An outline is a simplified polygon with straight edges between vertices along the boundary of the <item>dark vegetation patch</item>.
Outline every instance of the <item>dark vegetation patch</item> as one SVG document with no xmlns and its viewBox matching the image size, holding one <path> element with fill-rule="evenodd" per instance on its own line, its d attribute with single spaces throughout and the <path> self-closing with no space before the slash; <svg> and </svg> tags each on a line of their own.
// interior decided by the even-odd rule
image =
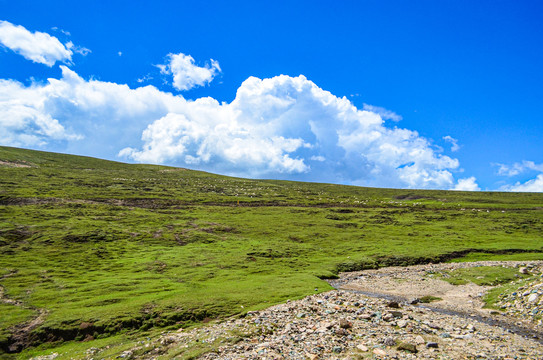
<svg viewBox="0 0 543 360">
<path fill-rule="evenodd" d="M 429 303 L 442 300 L 442 298 L 433 296 L 431 295 L 426 295 L 428 296 L 424 296 L 419 299 L 418 299 L 420 303 Z"/>
<path fill-rule="evenodd" d="M 431 256 L 416 257 L 410 256 L 396 256 L 392 255 L 382 256 L 375 256 L 371 258 L 358 261 L 349 261 L 338 264 L 336 268 L 336 272 L 348 272 L 375 269 L 392 266 L 410 266 L 437 263 L 448 262 L 455 259 L 462 258 L 472 253 L 499 255 L 505 255 L 531 253 L 536 253 L 543 254 L 543 248 L 541 249 L 469 249 Z"/>
<path fill-rule="evenodd" d="M 255 251 L 249 252 L 246 254 L 248 259 L 255 258 L 267 258 L 271 259 L 280 258 L 289 258 L 295 255 L 295 252 L 293 252 L 289 250 L 288 249 L 283 251 L 271 249 L 267 249 L 263 251 Z"/>
<path fill-rule="evenodd" d="M 103 242 L 109 242 L 114 240 L 114 235 L 100 230 L 96 230 L 91 232 L 83 233 L 72 233 L 65 235 L 63 239 L 68 242 L 79 243 L 85 243 L 92 242 L 96 243 Z"/>
<path fill-rule="evenodd" d="M 400 194 L 402 195 L 398 195 L 394 196 L 394 199 L 401 200 L 414 200 L 425 199 L 426 197 L 421 195 L 413 194 Z"/>
</svg>

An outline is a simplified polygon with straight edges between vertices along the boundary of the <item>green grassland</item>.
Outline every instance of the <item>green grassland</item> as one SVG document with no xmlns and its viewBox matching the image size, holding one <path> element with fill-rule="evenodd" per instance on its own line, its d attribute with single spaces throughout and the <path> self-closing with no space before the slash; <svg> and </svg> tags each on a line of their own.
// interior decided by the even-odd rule
<svg viewBox="0 0 543 360">
<path fill-rule="evenodd" d="M 240 314 L 331 288 L 322 278 L 334 277 L 338 272 L 383 266 L 469 259 L 543 259 L 543 194 L 528 193 L 464 192 L 379 189 L 324 184 L 242 179 L 164 166 L 132 165 L 83 157 L 0 147 L 0 289 L 3 293 L 0 305 L 0 357 L 25 357 L 50 349 L 84 349 L 98 344 L 117 343 L 149 334 Z M 14 345 L 17 330 L 40 315 L 44 319 L 18 338 L 20 345 Z"/>
<path fill-rule="evenodd" d="M 483 266 L 479 267 L 457 269 L 449 272 L 442 277 L 442 279 L 454 285 L 462 285 L 470 283 L 470 282 L 480 286 L 495 286 L 512 282 L 521 278 L 527 278 L 530 276 L 525 274 L 519 274 L 518 268 L 512 268 L 497 266 Z"/>
</svg>

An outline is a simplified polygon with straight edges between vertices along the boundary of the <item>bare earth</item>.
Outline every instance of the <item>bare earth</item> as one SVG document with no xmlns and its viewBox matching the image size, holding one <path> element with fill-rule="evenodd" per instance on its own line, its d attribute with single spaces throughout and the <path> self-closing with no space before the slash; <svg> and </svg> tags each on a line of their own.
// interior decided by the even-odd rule
<svg viewBox="0 0 543 360">
<path fill-rule="evenodd" d="M 391 267 L 375 270 L 342 274 L 341 289 L 392 295 L 408 300 L 430 296 L 438 297 L 443 300 L 431 302 L 430 306 L 474 315 L 489 316 L 492 310 L 483 308 L 484 304 L 481 298 L 492 286 L 481 286 L 471 283 L 464 285 L 453 285 L 432 275 L 460 268 L 484 266 L 504 266 L 513 267 L 527 264 L 527 262 L 484 261 L 486 262 L 460 263 L 433 264 L 405 267 Z M 542 262 L 528 262 L 532 264 L 541 266 Z"/>
</svg>

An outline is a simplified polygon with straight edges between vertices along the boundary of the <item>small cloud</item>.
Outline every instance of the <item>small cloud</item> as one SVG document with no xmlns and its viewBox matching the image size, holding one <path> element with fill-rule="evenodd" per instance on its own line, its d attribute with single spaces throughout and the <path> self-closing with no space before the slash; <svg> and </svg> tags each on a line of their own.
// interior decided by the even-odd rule
<svg viewBox="0 0 543 360">
<path fill-rule="evenodd" d="M 325 157 L 321 156 L 311 156 L 310 160 L 315 161 L 324 162 L 326 160 Z"/>
<path fill-rule="evenodd" d="M 24 57 L 25 59 L 51 67 L 58 61 L 69 63 L 71 62 L 73 44 L 70 42 L 65 46 L 55 37 L 43 32 L 31 32 L 22 26 L 13 24 L 6 21 L 0 21 L 0 44 L 10 49 L 16 53 Z"/>
<path fill-rule="evenodd" d="M 142 83 L 153 79 L 153 77 L 149 74 L 145 75 L 144 77 L 140 78 L 139 77 L 136 81 L 139 83 Z"/>
<path fill-rule="evenodd" d="M 59 29 L 59 28 L 55 26 L 55 27 L 50 28 L 54 31 L 57 31 L 62 33 L 63 34 L 67 36 L 71 36 L 71 33 L 62 29 Z"/>
<path fill-rule="evenodd" d="M 514 185 L 508 185 L 501 188 L 501 190 L 505 191 L 518 192 L 543 192 L 543 174 L 540 174 L 535 178 L 527 181 L 523 183 L 518 182 Z"/>
<path fill-rule="evenodd" d="M 67 44 L 66 42 L 66 48 L 70 50 L 83 56 L 85 56 L 92 52 L 91 51 L 91 50 L 87 48 L 81 46 L 77 46 L 72 43 L 70 40 Z"/>
<path fill-rule="evenodd" d="M 169 61 L 167 64 L 159 65 L 155 65 L 160 69 L 162 74 L 169 74 L 173 75 L 173 87 L 179 91 L 188 90 L 197 86 L 203 86 L 211 82 L 216 75 L 221 72 L 221 69 L 218 62 L 210 58 L 210 64 L 206 64 L 203 68 L 195 65 L 195 59 L 191 56 L 180 53 L 178 54 L 169 54 L 167 57 Z"/>
<path fill-rule="evenodd" d="M 474 177 L 468 177 L 470 178 L 459 179 L 457 183 L 453 189 L 451 190 L 464 191 L 480 191 L 480 188 L 476 182 L 476 178 Z"/>
<path fill-rule="evenodd" d="M 447 142 L 451 143 L 451 151 L 454 152 L 458 151 L 460 148 L 460 146 L 458 144 L 458 140 L 448 135 L 446 136 L 444 136 L 443 139 L 444 140 Z"/>
<path fill-rule="evenodd" d="M 123 55 L 124 54 L 120 51 L 119 50 L 118 55 L 119 57 Z"/>
<path fill-rule="evenodd" d="M 399 115 L 394 112 L 384 108 L 383 107 L 375 106 L 364 103 L 363 106 L 363 110 L 369 111 L 378 114 L 384 120 L 390 120 L 396 122 L 398 122 L 402 120 L 402 116 Z"/>
</svg>

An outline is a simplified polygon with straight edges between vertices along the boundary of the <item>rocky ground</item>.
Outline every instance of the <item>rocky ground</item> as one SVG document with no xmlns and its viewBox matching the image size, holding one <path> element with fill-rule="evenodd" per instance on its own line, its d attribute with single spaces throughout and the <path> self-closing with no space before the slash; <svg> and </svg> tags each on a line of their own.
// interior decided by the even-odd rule
<svg viewBox="0 0 543 360">
<path fill-rule="evenodd" d="M 345 274 L 334 284 L 345 290 L 336 290 L 277 305 L 262 311 L 248 313 L 246 317 L 230 320 L 196 329 L 179 331 L 165 334 L 157 340 L 142 342 L 139 346 L 122 353 L 119 358 L 153 359 L 158 358 L 241 359 L 481 359 L 543 359 L 543 334 L 540 317 L 543 294 L 543 263 L 484 262 L 473 263 L 425 265 L 406 268 L 390 268 Z M 461 267 L 483 265 L 516 266 L 520 272 L 527 271 L 536 276 L 512 295 L 504 293 L 500 300 L 503 313 L 481 309 L 481 297 L 488 288 L 473 286 L 454 286 L 436 278 L 436 273 Z M 430 304 L 421 304 L 414 300 L 426 295 L 433 295 L 444 299 Z M 100 359 L 100 349 L 90 349 L 88 358 Z M 381 298 L 370 297 L 360 292 L 369 291 L 380 294 Z"/>
</svg>

